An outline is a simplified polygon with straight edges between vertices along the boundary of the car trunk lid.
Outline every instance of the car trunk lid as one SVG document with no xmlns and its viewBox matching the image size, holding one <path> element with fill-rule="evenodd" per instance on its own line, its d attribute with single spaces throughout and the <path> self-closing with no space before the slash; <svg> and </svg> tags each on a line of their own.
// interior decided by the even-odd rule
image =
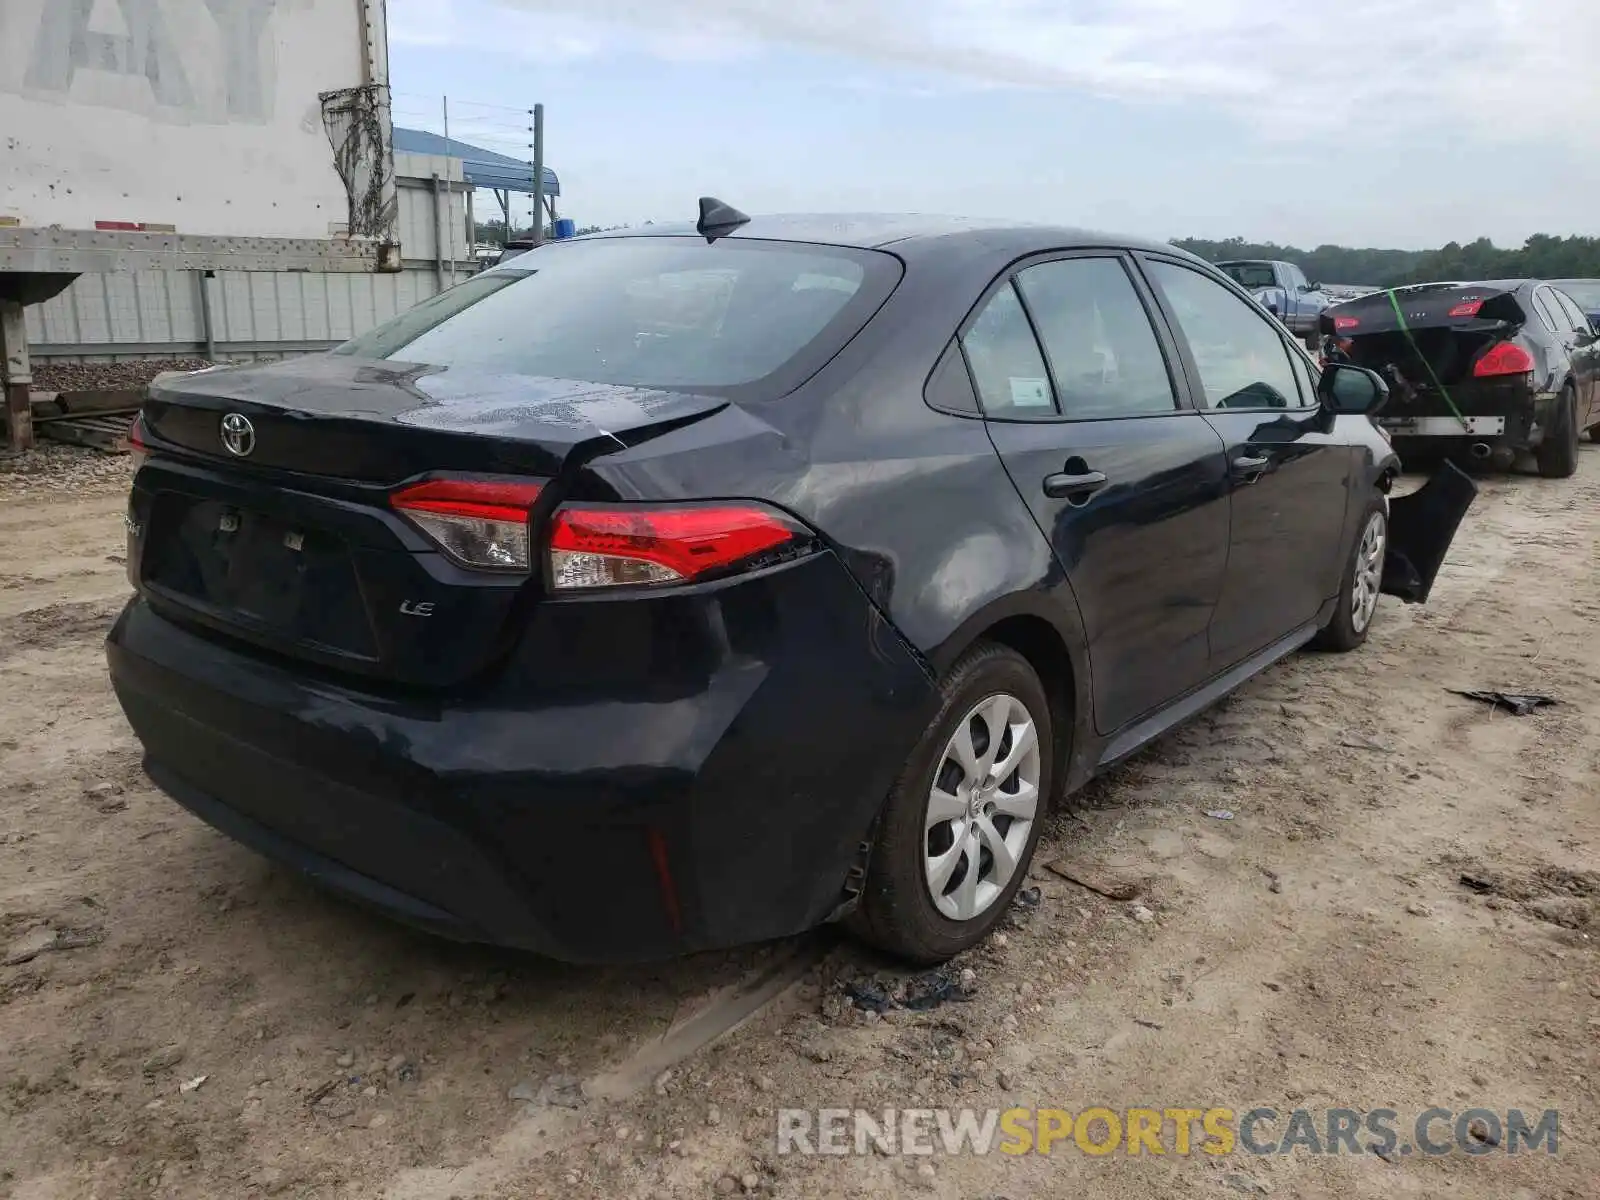
<svg viewBox="0 0 1600 1200">
<path fill-rule="evenodd" d="M 589 440 L 617 437 L 625 445 L 633 435 L 703 417 L 726 404 L 726 400 L 690 393 L 508 374 L 486 373 L 327 354 L 261 367 L 212 370 L 159 378 L 152 386 L 143 414 L 146 428 L 162 441 L 245 472 L 282 471 L 351 483 L 391 485 L 424 471 L 473 471 L 553 476 L 573 450 Z M 245 454 L 229 449 L 222 437 L 222 418 L 235 413 L 249 421 L 253 442 Z"/>
<path fill-rule="evenodd" d="M 1377 371 L 1389 384 L 1390 397 L 1376 419 L 1394 432 L 1455 430 L 1461 437 L 1509 433 L 1507 418 L 1528 392 L 1525 375 L 1497 373 L 1477 376 L 1478 365 L 1497 347 L 1516 338 L 1527 318 L 1512 291 L 1491 285 L 1432 284 L 1375 293 L 1326 310 L 1321 327 L 1337 341 L 1334 357 Z"/>
<path fill-rule="evenodd" d="M 1321 317 L 1322 331 L 1333 336 L 1346 359 L 1400 381 L 1410 390 L 1435 390 L 1471 379 L 1474 364 L 1485 349 L 1514 335 L 1528 319 L 1511 291 L 1491 285 L 1429 284 L 1374 293 L 1327 309 Z"/>
<path fill-rule="evenodd" d="M 136 477 L 130 512 L 130 574 L 151 603 L 170 616 L 275 653 L 397 684 L 428 687 L 458 684 L 485 668 L 508 639 L 513 608 L 538 599 L 539 573 L 470 569 L 454 561 L 389 502 L 402 483 L 445 475 L 525 481 L 545 488 L 528 518 L 535 527 L 576 471 L 590 458 L 701 419 L 726 406 L 727 400 L 702 395 L 320 356 L 270 367 L 203 372 L 158 380 L 141 416 L 151 456 Z M 247 422 L 248 438 L 224 438 L 225 417 Z"/>
</svg>

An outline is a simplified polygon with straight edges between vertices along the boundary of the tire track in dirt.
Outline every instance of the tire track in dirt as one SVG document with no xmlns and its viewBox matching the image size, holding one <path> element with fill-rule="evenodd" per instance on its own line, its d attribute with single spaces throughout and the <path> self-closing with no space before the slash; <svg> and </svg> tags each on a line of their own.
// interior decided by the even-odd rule
<svg viewBox="0 0 1600 1200">
<path fill-rule="evenodd" d="M 123 601 L 121 596 L 114 601 L 96 600 L 54 603 L 28 609 L 14 616 L 0 618 L 0 665 L 30 651 L 48 650 L 65 645 L 72 645 L 104 636 L 122 606 Z"/>
</svg>

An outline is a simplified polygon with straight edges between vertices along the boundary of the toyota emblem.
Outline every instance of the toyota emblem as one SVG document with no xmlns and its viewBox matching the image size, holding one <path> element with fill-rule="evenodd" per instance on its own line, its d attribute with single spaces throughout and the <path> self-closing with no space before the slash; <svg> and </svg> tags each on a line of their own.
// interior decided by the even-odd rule
<svg viewBox="0 0 1600 1200">
<path fill-rule="evenodd" d="M 220 433 L 222 443 L 225 449 L 234 456 L 243 457 L 250 455 L 255 448 L 256 436 L 252 423 L 241 413 L 228 413 L 222 418 Z"/>
</svg>

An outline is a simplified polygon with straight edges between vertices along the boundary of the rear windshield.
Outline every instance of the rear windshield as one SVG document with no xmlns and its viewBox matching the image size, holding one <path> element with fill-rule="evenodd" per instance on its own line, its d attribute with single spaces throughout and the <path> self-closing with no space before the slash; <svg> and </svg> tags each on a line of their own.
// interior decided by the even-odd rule
<svg viewBox="0 0 1600 1200">
<path fill-rule="evenodd" d="M 1220 269 L 1242 287 L 1251 290 L 1276 286 L 1277 282 L 1271 265 L 1267 263 L 1233 263 L 1220 265 Z"/>
<path fill-rule="evenodd" d="M 333 352 L 431 365 L 650 387 L 731 389 L 785 375 L 791 387 L 802 381 L 858 331 L 900 279 L 899 260 L 878 252 L 808 244 L 728 240 L 709 245 L 701 238 L 633 237 L 549 244 L 452 288 Z"/>
</svg>

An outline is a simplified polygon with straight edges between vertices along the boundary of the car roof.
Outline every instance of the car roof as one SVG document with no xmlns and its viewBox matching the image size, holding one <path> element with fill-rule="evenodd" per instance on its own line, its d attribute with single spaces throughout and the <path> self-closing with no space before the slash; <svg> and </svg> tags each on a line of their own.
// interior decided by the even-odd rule
<svg viewBox="0 0 1600 1200">
<path fill-rule="evenodd" d="M 1028 223 L 1011 220 L 916 214 L 771 214 L 752 217 L 750 221 L 725 237 L 788 241 L 871 249 L 948 239 L 982 239 L 1031 246 L 1101 246 L 1174 252 L 1172 246 L 1151 240 L 1067 226 Z M 589 235 L 585 238 L 698 236 L 694 223 L 656 224 Z"/>
</svg>

